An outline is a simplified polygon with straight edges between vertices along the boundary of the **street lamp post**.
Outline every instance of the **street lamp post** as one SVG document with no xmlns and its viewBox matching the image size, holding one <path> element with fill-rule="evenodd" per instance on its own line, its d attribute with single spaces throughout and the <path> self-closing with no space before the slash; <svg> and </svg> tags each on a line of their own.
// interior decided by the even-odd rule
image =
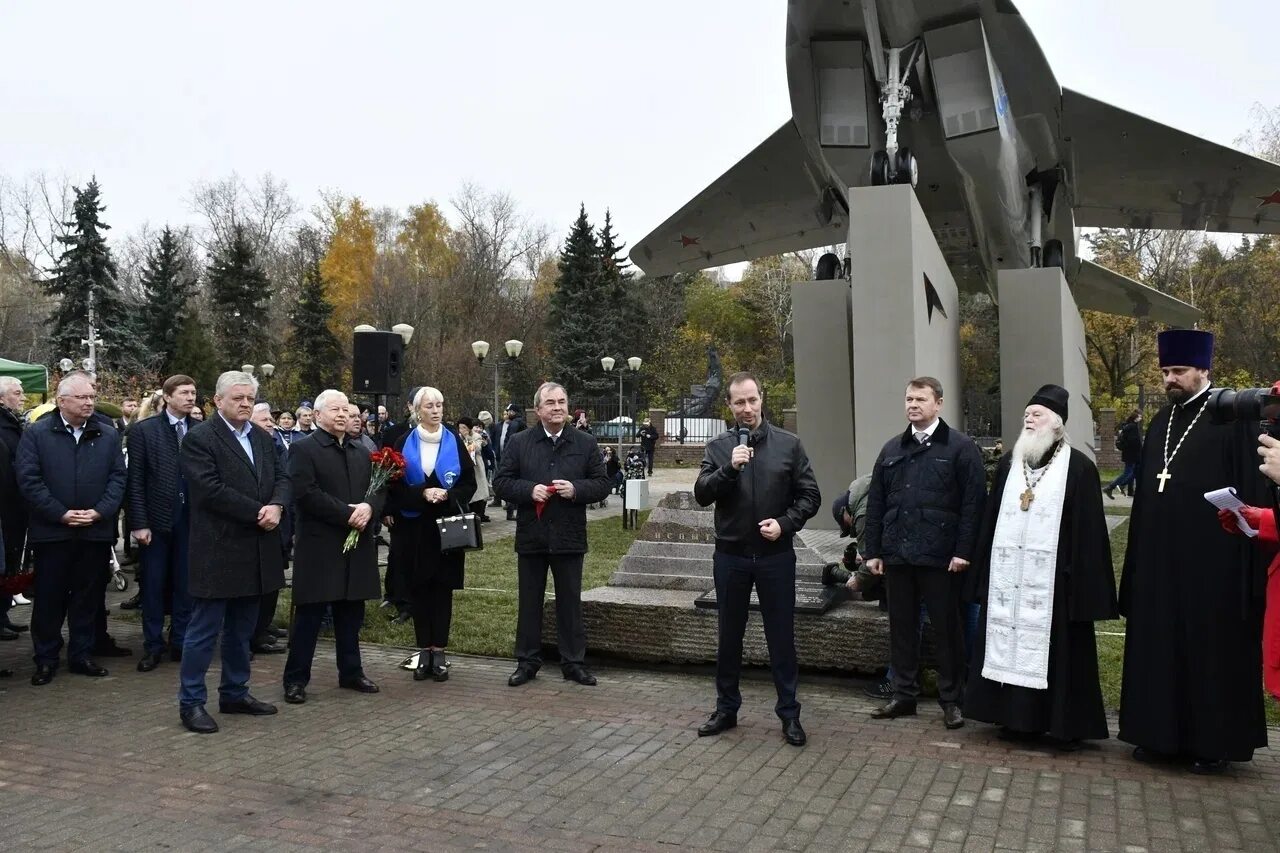
<svg viewBox="0 0 1280 853">
<path fill-rule="evenodd" d="M 619 385 L 619 417 L 617 422 L 618 432 L 617 438 L 618 442 L 618 463 L 622 463 L 622 436 L 624 413 L 623 377 L 628 370 L 633 373 L 639 373 L 643 360 L 639 357 L 634 356 L 627 359 L 625 367 L 619 364 L 616 369 Z M 605 356 L 600 359 L 602 367 L 606 373 L 614 373 L 617 362 L 613 357 Z"/>
<path fill-rule="evenodd" d="M 513 339 L 506 341 L 504 345 L 507 357 L 506 363 L 496 357 L 488 366 L 493 370 L 494 398 L 493 418 L 498 422 L 501 417 L 501 410 L 499 404 L 499 374 L 503 365 L 513 365 L 519 357 L 523 348 L 523 342 Z M 483 340 L 476 340 L 471 345 L 472 351 L 480 365 L 484 367 L 486 358 L 490 350 L 490 344 Z"/>
</svg>

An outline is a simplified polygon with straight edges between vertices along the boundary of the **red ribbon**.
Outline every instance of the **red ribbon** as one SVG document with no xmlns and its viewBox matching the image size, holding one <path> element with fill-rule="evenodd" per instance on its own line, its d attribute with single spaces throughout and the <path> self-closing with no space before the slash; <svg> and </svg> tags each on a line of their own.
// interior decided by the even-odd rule
<svg viewBox="0 0 1280 853">
<path fill-rule="evenodd" d="M 535 501 L 535 508 L 536 518 L 540 520 L 547 501 Z M 546 487 L 548 497 L 552 496 L 556 494 L 556 488 L 553 484 Z"/>
</svg>

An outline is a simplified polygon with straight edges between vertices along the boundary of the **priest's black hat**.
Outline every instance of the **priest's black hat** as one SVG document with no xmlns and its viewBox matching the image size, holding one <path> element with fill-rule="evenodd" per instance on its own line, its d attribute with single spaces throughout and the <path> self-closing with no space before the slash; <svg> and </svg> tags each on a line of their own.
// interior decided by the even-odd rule
<svg viewBox="0 0 1280 853">
<path fill-rule="evenodd" d="M 1206 331 L 1190 329 L 1171 329 L 1158 333 L 1158 354 L 1160 367 L 1187 366 L 1207 370 L 1211 368 L 1214 346 L 1214 335 Z"/>
<path fill-rule="evenodd" d="M 1069 392 L 1063 387 L 1052 384 L 1045 384 L 1031 398 L 1028 405 L 1039 405 L 1049 409 L 1059 415 L 1065 423 L 1068 417 Z"/>
</svg>

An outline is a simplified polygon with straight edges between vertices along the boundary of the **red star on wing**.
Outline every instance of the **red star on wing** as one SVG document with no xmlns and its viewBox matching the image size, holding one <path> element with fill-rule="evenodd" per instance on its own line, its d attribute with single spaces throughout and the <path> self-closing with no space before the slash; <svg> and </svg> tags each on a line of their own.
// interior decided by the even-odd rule
<svg viewBox="0 0 1280 853">
<path fill-rule="evenodd" d="M 686 248 L 690 246 L 694 246 L 699 244 L 700 237 L 689 237 L 681 234 L 680 241 L 682 248 Z"/>
<path fill-rule="evenodd" d="M 1259 208 L 1273 204 L 1280 205 L 1280 188 L 1269 195 L 1256 197 L 1260 201 Z"/>
</svg>

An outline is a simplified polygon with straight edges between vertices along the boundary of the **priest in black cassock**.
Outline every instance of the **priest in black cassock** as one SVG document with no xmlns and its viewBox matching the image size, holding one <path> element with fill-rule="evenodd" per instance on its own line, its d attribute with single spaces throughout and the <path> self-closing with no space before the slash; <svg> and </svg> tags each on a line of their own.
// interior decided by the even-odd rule
<svg viewBox="0 0 1280 853">
<path fill-rule="evenodd" d="M 1024 429 L 1012 450 L 1000 460 L 980 532 L 977 558 L 966 584 L 966 597 L 982 606 L 964 705 L 965 717 L 1000 725 L 1007 739 L 1030 739 L 1047 734 L 1061 749 L 1075 749 L 1081 739 L 1106 739 L 1108 732 L 1099 679 L 1094 621 L 1117 618 L 1115 582 L 1097 468 L 1085 454 L 1069 445 L 1065 432 L 1069 395 L 1060 385 L 1044 385 L 1031 399 L 1024 413 Z"/>
<path fill-rule="evenodd" d="M 1229 761 L 1248 761 L 1267 741 L 1261 678 L 1261 637 L 1265 592 L 1265 559 L 1249 540 L 1225 534 L 1205 493 L 1233 485 L 1245 504 L 1264 505 L 1265 498 L 1254 455 L 1258 423 L 1213 424 L 1207 410 L 1214 336 L 1198 330 L 1169 330 L 1158 335 L 1159 361 L 1169 404 L 1156 413 L 1148 431 L 1141 462 L 1120 589 L 1120 610 L 1127 620 L 1119 738 L 1136 746 L 1134 757 L 1140 761 L 1175 760 L 1188 762 L 1193 773 L 1214 773 L 1226 768 Z"/>
</svg>

